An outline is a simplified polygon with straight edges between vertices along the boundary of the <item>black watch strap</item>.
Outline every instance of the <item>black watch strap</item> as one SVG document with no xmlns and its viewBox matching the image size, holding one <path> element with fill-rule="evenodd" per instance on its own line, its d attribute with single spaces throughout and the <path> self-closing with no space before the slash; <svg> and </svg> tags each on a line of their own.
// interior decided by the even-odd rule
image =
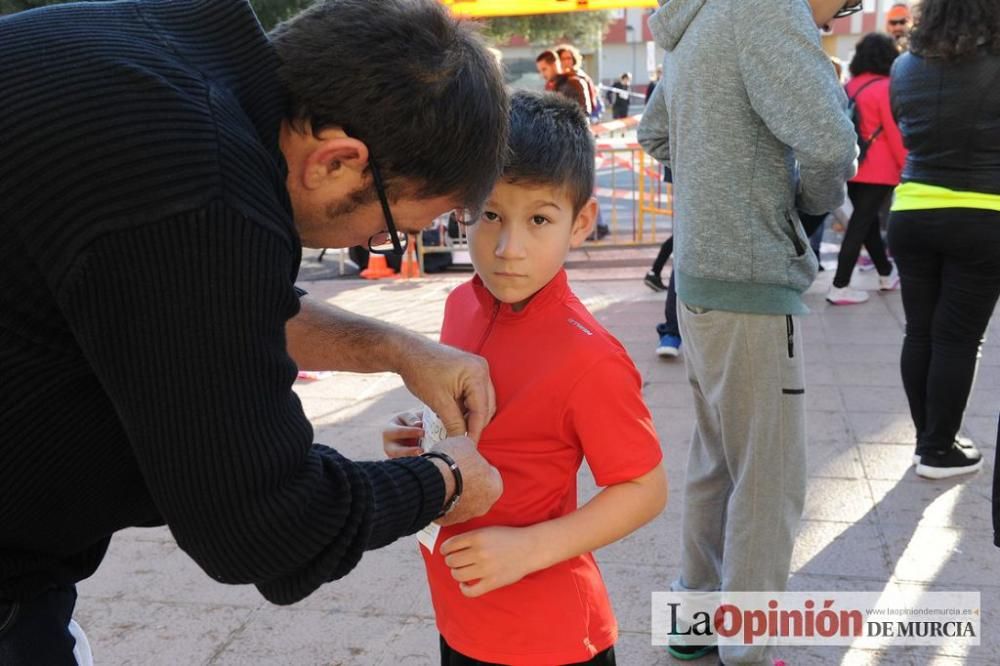
<svg viewBox="0 0 1000 666">
<path fill-rule="evenodd" d="M 435 520 L 440 518 L 449 513 L 457 504 L 461 496 L 463 489 L 463 481 L 461 472 L 457 464 L 452 457 L 440 451 L 431 451 L 421 454 L 421 457 L 430 458 L 436 458 L 442 460 L 452 472 L 455 484 L 454 492 L 450 499 L 446 502 L 441 511 L 435 518 Z"/>
</svg>

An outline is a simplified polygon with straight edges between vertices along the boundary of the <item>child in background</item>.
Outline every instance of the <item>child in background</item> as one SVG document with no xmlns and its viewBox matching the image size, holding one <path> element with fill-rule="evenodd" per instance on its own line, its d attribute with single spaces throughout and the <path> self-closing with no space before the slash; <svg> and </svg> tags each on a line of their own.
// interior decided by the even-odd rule
<svg viewBox="0 0 1000 666">
<path fill-rule="evenodd" d="M 579 246 L 593 229 L 597 204 L 593 198 L 594 146 L 585 117 L 572 102 L 553 94 L 518 92 L 512 98 L 511 155 L 479 221 L 467 230 L 476 276 L 448 296 L 441 342 L 482 355 L 489 361 L 497 399 L 497 414 L 479 441 L 479 451 L 504 477 L 504 494 L 484 517 L 441 529 L 429 546 L 422 547 L 440 638 L 442 666 L 469 666 L 475 664 L 614 664 L 617 626 L 608 595 L 591 551 L 623 538 L 659 514 L 666 503 L 667 487 L 659 442 L 641 392 L 641 378 L 622 345 L 599 324 L 571 291 L 562 265 L 570 248 Z M 423 434 L 419 412 L 400 413 L 384 433 L 384 448 L 390 457 L 423 453 L 418 440 Z M 584 506 L 577 507 L 576 478 L 584 457 L 602 490 Z"/>
</svg>

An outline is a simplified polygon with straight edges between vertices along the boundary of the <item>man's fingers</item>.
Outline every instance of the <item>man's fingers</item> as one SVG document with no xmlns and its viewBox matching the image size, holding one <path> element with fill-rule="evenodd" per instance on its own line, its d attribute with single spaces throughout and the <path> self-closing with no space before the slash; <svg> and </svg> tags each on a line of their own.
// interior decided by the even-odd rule
<svg viewBox="0 0 1000 666">
<path fill-rule="evenodd" d="M 497 399 L 496 392 L 493 388 L 493 382 L 487 381 L 485 395 L 480 394 L 477 402 L 475 391 L 466 396 L 465 404 L 468 409 L 468 418 L 469 438 L 474 442 L 479 442 L 479 437 L 483 434 L 483 430 L 489 424 L 497 410 Z"/>
<path fill-rule="evenodd" d="M 448 437 L 463 436 L 467 433 L 466 421 L 456 402 L 449 400 L 442 405 L 442 409 L 435 409 L 446 430 Z"/>
<path fill-rule="evenodd" d="M 420 446 L 408 446 L 390 442 L 383 445 L 384 451 L 389 458 L 413 457 L 421 455 L 424 451 Z"/>
<path fill-rule="evenodd" d="M 382 435 L 384 442 L 398 442 L 403 443 L 410 442 L 414 445 L 418 444 L 420 439 L 424 434 L 423 429 L 418 427 L 401 426 L 384 428 Z"/>
</svg>

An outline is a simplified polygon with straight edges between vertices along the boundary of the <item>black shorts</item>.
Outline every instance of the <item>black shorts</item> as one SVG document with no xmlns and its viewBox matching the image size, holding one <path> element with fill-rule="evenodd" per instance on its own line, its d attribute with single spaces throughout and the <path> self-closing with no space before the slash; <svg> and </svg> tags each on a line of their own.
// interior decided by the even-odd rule
<svg viewBox="0 0 1000 666">
<path fill-rule="evenodd" d="M 501 666 L 503 665 L 485 662 L 468 657 L 454 650 L 448 645 L 443 636 L 440 636 L 441 666 Z M 616 666 L 614 647 L 612 646 L 596 655 L 588 661 L 564 665 L 567 666 Z"/>
</svg>

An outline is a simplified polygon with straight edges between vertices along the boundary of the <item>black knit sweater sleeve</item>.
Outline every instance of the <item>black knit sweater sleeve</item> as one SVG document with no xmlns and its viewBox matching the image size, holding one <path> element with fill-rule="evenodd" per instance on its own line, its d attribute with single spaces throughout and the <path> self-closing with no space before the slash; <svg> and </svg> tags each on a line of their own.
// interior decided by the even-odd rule
<svg viewBox="0 0 1000 666">
<path fill-rule="evenodd" d="M 422 458 L 357 464 L 312 441 L 313 432 L 291 387 L 297 370 L 285 349 L 285 322 L 297 312 L 298 300 L 291 284 L 293 241 L 255 223 L 221 202 L 162 221 L 104 235 L 83 251 L 58 290 L 57 299 L 78 343 L 113 404 L 126 431 L 148 491 L 179 544 L 211 577 L 226 583 L 253 583 L 274 603 L 292 603 L 308 595 L 320 585 L 349 573 L 366 549 L 379 547 L 423 527 L 441 509 L 445 488 L 438 469 Z"/>
</svg>

